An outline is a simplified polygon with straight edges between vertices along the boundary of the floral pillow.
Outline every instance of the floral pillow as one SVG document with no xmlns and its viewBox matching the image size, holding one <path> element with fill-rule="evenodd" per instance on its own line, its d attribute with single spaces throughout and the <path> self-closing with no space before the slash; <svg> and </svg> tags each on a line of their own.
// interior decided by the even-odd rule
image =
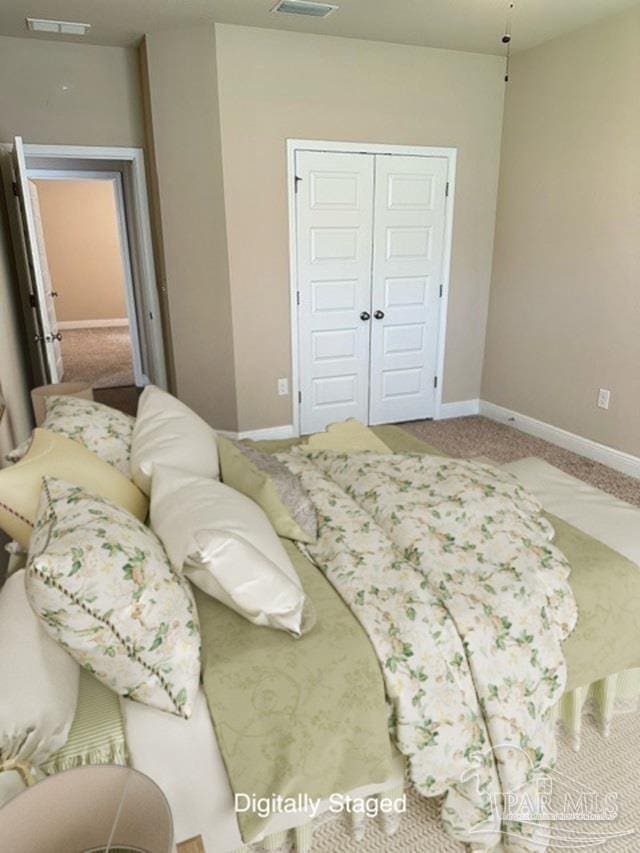
<svg viewBox="0 0 640 853">
<path fill-rule="evenodd" d="M 31 540 L 25 583 L 30 603 L 51 636 L 98 679 L 118 694 L 185 718 L 190 716 L 198 689 L 200 672 L 200 638 L 197 614 L 189 582 L 173 571 L 162 545 L 154 533 L 125 510 L 77 486 L 58 479 L 44 478 L 37 520 Z"/>
<path fill-rule="evenodd" d="M 46 417 L 41 427 L 79 442 L 130 479 L 130 459 L 132 439 L 135 418 L 100 403 L 72 396 L 55 395 L 45 398 L 45 407 Z M 25 455 L 29 448 L 31 439 L 28 439 L 7 455 L 7 459 L 12 462 L 17 462 Z"/>
</svg>

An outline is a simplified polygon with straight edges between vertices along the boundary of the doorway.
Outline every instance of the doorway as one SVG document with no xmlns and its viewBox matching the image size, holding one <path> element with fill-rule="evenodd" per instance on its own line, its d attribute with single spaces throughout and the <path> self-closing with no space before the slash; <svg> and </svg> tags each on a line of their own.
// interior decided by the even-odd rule
<svg viewBox="0 0 640 853">
<path fill-rule="evenodd" d="M 370 425 L 438 417 L 440 408 L 453 211 L 455 150 L 289 141 L 292 295 L 292 336 L 298 405 L 293 417 L 297 431 L 305 434 L 325 429 L 328 424 L 352 417 Z"/>
<path fill-rule="evenodd" d="M 139 149 L 25 145 L 19 137 L 14 140 L 11 159 L 3 158 L 5 183 L 13 200 L 10 221 L 18 268 L 20 290 L 34 385 L 81 380 L 93 385 L 97 395 L 108 394 L 134 408 L 140 388 L 151 382 L 166 389 L 166 373 L 162 327 L 153 257 L 143 155 Z"/>
<path fill-rule="evenodd" d="M 143 386 L 147 380 L 143 373 L 131 271 L 131 262 L 126 228 L 121 176 L 118 172 L 92 172 L 31 169 L 28 174 L 38 237 L 38 246 L 43 274 L 51 292 L 53 321 L 61 337 L 56 363 L 59 381 L 90 383 L 95 389 Z"/>
</svg>

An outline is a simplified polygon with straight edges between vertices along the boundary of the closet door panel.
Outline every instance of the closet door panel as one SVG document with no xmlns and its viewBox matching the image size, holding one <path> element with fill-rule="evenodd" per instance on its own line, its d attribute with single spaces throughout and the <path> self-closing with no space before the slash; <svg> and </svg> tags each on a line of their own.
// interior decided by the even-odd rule
<svg viewBox="0 0 640 853">
<path fill-rule="evenodd" d="M 446 158 L 386 155 L 377 155 L 375 177 L 370 384 L 370 424 L 377 424 L 433 417 L 435 408 L 435 379 L 445 226 L 446 188 L 448 165 Z"/>
<path fill-rule="evenodd" d="M 331 423 L 353 417 L 366 423 L 368 417 L 370 320 L 360 317 L 371 313 L 372 224 L 374 159 L 373 155 L 317 152 L 298 152 L 296 156 L 297 195 L 296 204 L 299 334 L 299 346 L 301 430 L 303 434 L 321 430 Z"/>
</svg>

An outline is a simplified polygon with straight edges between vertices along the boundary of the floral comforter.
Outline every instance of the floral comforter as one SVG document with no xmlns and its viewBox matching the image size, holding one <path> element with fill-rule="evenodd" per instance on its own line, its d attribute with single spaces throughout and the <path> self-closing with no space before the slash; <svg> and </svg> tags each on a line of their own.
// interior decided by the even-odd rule
<svg viewBox="0 0 640 853">
<path fill-rule="evenodd" d="M 530 794 L 534 803 L 540 779 L 554 767 L 555 744 L 551 710 L 563 693 L 566 675 L 561 643 L 576 625 L 576 606 L 567 580 L 571 567 L 551 542 L 554 531 L 541 514 L 541 506 L 509 474 L 476 462 L 410 454 L 311 452 L 296 448 L 278 457 L 300 478 L 317 506 L 320 524 L 318 541 L 304 549 L 343 597 L 366 630 L 382 665 L 390 711 L 390 728 L 398 748 L 406 756 L 412 784 L 425 796 L 446 794 L 441 817 L 449 834 L 479 850 L 492 850 L 499 844 L 511 850 L 545 849 L 546 827 L 539 819 L 512 821 L 504 804 Z"/>
</svg>

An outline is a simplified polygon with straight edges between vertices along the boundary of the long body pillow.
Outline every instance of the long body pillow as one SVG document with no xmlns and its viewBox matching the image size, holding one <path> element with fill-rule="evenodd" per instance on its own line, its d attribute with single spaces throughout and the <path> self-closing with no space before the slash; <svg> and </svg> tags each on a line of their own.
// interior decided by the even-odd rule
<svg viewBox="0 0 640 853">
<path fill-rule="evenodd" d="M 117 505 L 61 480 L 45 478 L 26 571 L 26 589 L 31 603 L 50 635 L 99 680 L 119 694 L 186 718 L 190 715 L 200 680 L 199 627 L 192 591 L 184 578 L 173 572 L 160 542 L 150 529 Z"/>
<path fill-rule="evenodd" d="M 55 432 L 80 443 L 129 478 L 130 474 L 130 456 L 132 437 L 135 418 L 113 408 L 91 400 L 67 395 L 52 395 L 44 399 L 46 416 L 41 426 L 51 432 Z M 18 462 L 27 452 L 31 442 L 30 438 L 6 456 L 9 461 Z"/>
<path fill-rule="evenodd" d="M 182 571 L 197 586 L 255 624 L 283 629 L 298 637 L 313 625 L 311 605 L 305 595 L 295 569 L 263 511 L 250 499 L 217 481 L 185 473 L 174 469 L 156 465 L 154 470 L 150 514 L 151 526 L 163 542 L 173 566 Z"/>
<path fill-rule="evenodd" d="M 131 474 L 135 482 L 147 496 L 151 489 L 151 479 L 154 465 L 165 465 L 205 477 L 218 477 L 219 471 L 216 433 L 202 418 L 179 400 L 154 385 L 147 385 L 138 402 L 138 414 L 133 432 L 133 441 L 131 447 Z"/>
<path fill-rule="evenodd" d="M 25 590 L 25 571 L 19 570 L 9 577 L 0 591 L 0 765 L 6 772 L 0 772 L 0 806 L 11 795 L 20 791 L 25 780 L 32 781 L 39 776 L 38 769 L 52 755 L 66 743 L 76 710 L 80 669 L 75 661 L 49 636 L 29 605 Z M 16 767 L 16 773 L 8 772 Z"/>
<path fill-rule="evenodd" d="M 16 465 L 0 470 L 0 526 L 11 538 L 16 540 L 24 547 L 28 548 L 37 512 L 43 477 L 48 476 L 60 478 L 88 489 L 118 504 L 140 519 L 146 518 L 148 503 L 143 493 L 126 477 L 79 443 L 64 436 L 39 428 L 34 430 L 31 446 L 27 454 Z"/>
</svg>

